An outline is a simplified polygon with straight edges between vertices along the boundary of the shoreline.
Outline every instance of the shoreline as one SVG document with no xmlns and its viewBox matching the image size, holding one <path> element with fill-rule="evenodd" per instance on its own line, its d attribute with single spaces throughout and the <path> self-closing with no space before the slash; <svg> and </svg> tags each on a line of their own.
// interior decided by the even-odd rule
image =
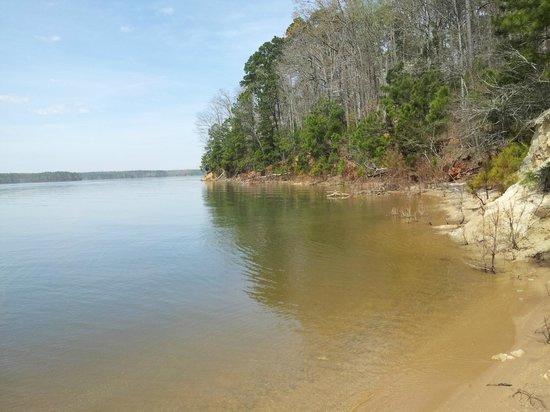
<svg viewBox="0 0 550 412">
<path fill-rule="evenodd" d="M 550 315 L 550 272 L 547 261 L 538 261 L 532 257 L 536 254 L 536 243 L 541 241 L 536 232 L 530 231 L 525 234 L 522 251 L 502 251 L 498 264 L 504 268 L 504 274 L 498 272 L 492 276 L 506 276 L 506 272 L 510 272 L 508 280 L 516 290 L 517 298 L 521 303 L 514 317 L 514 341 L 512 346 L 503 345 L 501 353 L 493 355 L 504 359 L 503 354 L 508 355 L 506 360 L 491 359 L 492 363 L 476 378 L 458 387 L 442 402 L 438 405 L 437 410 L 446 411 L 480 410 L 489 411 L 539 409 L 547 409 L 550 405 L 550 345 L 545 343 L 544 337 L 540 332 L 546 317 Z M 471 208 L 465 214 L 463 199 L 457 200 L 457 191 L 436 191 L 431 192 L 441 199 L 441 206 L 452 223 L 446 227 L 436 227 L 436 229 L 448 234 L 457 244 L 465 249 L 470 256 L 476 253 L 474 245 L 462 243 L 456 231 L 463 225 L 474 219 L 476 211 Z M 541 227 L 543 233 L 548 230 L 548 218 Z M 502 197 L 497 195 L 493 202 Z M 457 220 L 462 220 L 462 224 L 457 224 Z"/>
<path fill-rule="evenodd" d="M 550 345 L 544 342 L 544 337 L 536 331 L 540 329 L 543 320 L 550 312 L 550 297 L 542 294 L 542 288 L 549 283 L 548 273 L 531 273 L 532 278 L 518 280 L 519 284 L 527 282 L 533 283 L 533 287 L 539 290 L 528 297 L 527 307 L 514 318 L 515 334 L 514 344 L 510 347 L 503 347 L 502 353 L 519 355 L 504 361 L 496 360 L 481 374 L 471 381 L 456 388 L 450 396 L 438 406 L 437 410 L 446 411 L 482 410 L 487 411 L 500 411 L 504 410 L 519 411 L 527 408 L 536 409 L 547 409 L 550 405 Z"/>
<path fill-rule="evenodd" d="M 512 313 L 513 319 L 511 344 L 504 339 L 500 352 L 506 354 L 521 349 L 525 354 L 503 362 L 491 358 L 471 360 L 481 365 L 477 373 L 460 384 L 447 387 L 439 387 L 439 394 L 423 390 L 419 392 L 412 387 L 398 394 L 387 393 L 384 389 L 375 394 L 371 394 L 355 406 L 352 410 L 389 410 L 434 410 L 451 411 L 476 410 L 522 410 L 526 407 L 543 409 L 550 406 L 550 346 L 540 342 L 542 335 L 535 332 L 543 323 L 545 316 L 550 316 L 550 272 L 547 261 L 541 265 L 529 258 L 531 250 L 527 253 L 500 256 L 498 260 L 499 270 L 498 274 L 489 274 L 480 272 L 480 276 L 506 277 L 510 287 L 516 289 L 518 305 Z M 329 197 L 339 199 L 396 194 L 413 195 L 427 195 L 436 199 L 434 206 L 446 215 L 446 225 L 433 226 L 435 231 L 451 236 L 455 244 L 463 249 L 467 257 L 473 257 L 476 252 L 475 246 L 462 244 L 452 233 L 474 216 L 474 209 L 464 216 L 463 206 L 457 210 L 457 184 L 431 185 L 424 188 L 421 184 L 397 187 L 377 178 L 353 182 L 346 181 L 340 178 L 321 178 L 280 176 L 254 177 L 222 178 L 222 180 L 247 185 L 282 183 L 301 186 L 318 186 L 323 188 Z M 419 393 L 423 393 L 428 398 L 418 399 Z M 511 386 L 486 386 L 504 384 Z M 463 220 L 458 224 L 457 215 Z M 433 381 L 435 387 L 440 383 Z"/>
</svg>

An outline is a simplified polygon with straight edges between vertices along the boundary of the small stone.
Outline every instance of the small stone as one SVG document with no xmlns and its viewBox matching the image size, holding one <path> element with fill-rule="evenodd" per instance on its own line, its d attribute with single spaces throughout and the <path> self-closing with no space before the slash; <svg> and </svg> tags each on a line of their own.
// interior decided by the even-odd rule
<svg viewBox="0 0 550 412">
<path fill-rule="evenodd" d="M 506 360 L 511 360 L 515 359 L 514 357 L 505 353 L 500 353 L 496 355 L 493 355 L 491 359 L 496 360 L 503 362 L 508 361 Z"/>
<path fill-rule="evenodd" d="M 519 350 L 512 351 L 510 354 L 515 357 L 518 358 L 522 357 L 525 353 L 525 351 L 521 349 L 517 349 Z"/>
</svg>

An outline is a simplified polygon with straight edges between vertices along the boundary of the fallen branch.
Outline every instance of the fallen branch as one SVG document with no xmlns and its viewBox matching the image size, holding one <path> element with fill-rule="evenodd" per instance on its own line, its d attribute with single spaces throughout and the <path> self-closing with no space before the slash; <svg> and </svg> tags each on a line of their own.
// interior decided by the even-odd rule
<svg viewBox="0 0 550 412">
<path fill-rule="evenodd" d="M 536 333 L 543 335 L 545 343 L 550 345 L 550 321 L 548 317 L 546 317 L 545 316 L 543 325 L 538 329 L 537 328 Z"/>
<path fill-rule="evenodd" d="M 518 395 L 520 396 L 520 400 L 523 400 L 525 397 L 529 402 L 530 406 L 534 407 L 538 406 L 544 408 L 542 409 L 547 409 L 545 404 L 544 401 L 533 394 L 521 389 L 518 389 L 512 396 L 512 398 L 514 398 Z"/>
</svg>

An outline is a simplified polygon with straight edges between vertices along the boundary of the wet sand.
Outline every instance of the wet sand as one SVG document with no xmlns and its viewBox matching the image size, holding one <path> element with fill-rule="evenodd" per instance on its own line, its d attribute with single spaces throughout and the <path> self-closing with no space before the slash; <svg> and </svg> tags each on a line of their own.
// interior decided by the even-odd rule
<svg viewBox="0 0 550 412">
<path fill-rule="evenodd" d="M 521 299 L 522 304 L 515 320 L 515 337 L 513 345 L 502 345 L 501 353 L 509 353 L 520 349 L 525 352 L 522 356 L 502 362 L 497 360 L 492 360 L 491 366 L 476 378 L 458 388 L 438 409 L 444 411 L 455 411 L 476 410 L 491 411 L 537 409 L 547 409 L 550 405 L 550 344 L 546 344 L 543 335 L 539 333 L 545 318 L 550 316 L 550 299 L 546 287 L 550 285 L 550 272 L 548 268 L 531 266 L 530 271 L 511 280 L 516 288 L 517 300 Z M 493 386 L 499 384 L 504 384 L 512 386 Z"/>
<path fill-rule="evenodd" d="M 501 281 L 511 288 L 499 296 L 491 296 L 476 306 L 465 309 L 463 316 L 434 339 L 431 344 L 415 355 L 419 366 L 431 359 L 430 368 L 399 369 L 378 384 L 377 390 L 367 394 L 357 405 L 356 410 L 427 411 L 432 410 L 453 411 L 480 410 L 484 411 L 523 410 L 530 403 L 526 396 L 512 395 L 519 389 L 535 394 L 547 407 L 550 403 L 550 381 L 543 377 L 545 372 L 550 380 L 550 345 L 543 344 L 541 335 L 535 333 L 544 319 L 550 312 L 550 298 L 546 293 L 545 284 L 550 281 L 550 274 L 544 268 L 522 265 L 521 270 L 529 270 L 518 278 L 517 267 L 508 268 L 507 274 L 501 274 Z M 499 353 L 508 353 L 521 348 L 525 353 L 522 357 L 502 362 L 490 358 Z M 486 386 L 499 383 L 509 383 L 513 386 Z M 513 315 L 514 321 L 509 323 L 509 315 Z"/>
</svg>

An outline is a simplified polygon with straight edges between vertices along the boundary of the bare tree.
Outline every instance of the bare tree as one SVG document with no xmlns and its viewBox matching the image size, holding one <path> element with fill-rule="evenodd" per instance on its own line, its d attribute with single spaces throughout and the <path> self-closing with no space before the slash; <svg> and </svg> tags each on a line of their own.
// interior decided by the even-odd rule
<svg viewBox="0 0 550 412">
<path fill-rule="evenodd" d="M 199 134 L 203 139 L 207 138 L 209 130 L 215 125 L 221 125 L 225 120 L 231 116 L 233 104 L 235 99 L 230 93 L 224 90 L 220 89 L 210 101 L 207 108 L 197 114 L 195 125 Z"/>
</svg>

